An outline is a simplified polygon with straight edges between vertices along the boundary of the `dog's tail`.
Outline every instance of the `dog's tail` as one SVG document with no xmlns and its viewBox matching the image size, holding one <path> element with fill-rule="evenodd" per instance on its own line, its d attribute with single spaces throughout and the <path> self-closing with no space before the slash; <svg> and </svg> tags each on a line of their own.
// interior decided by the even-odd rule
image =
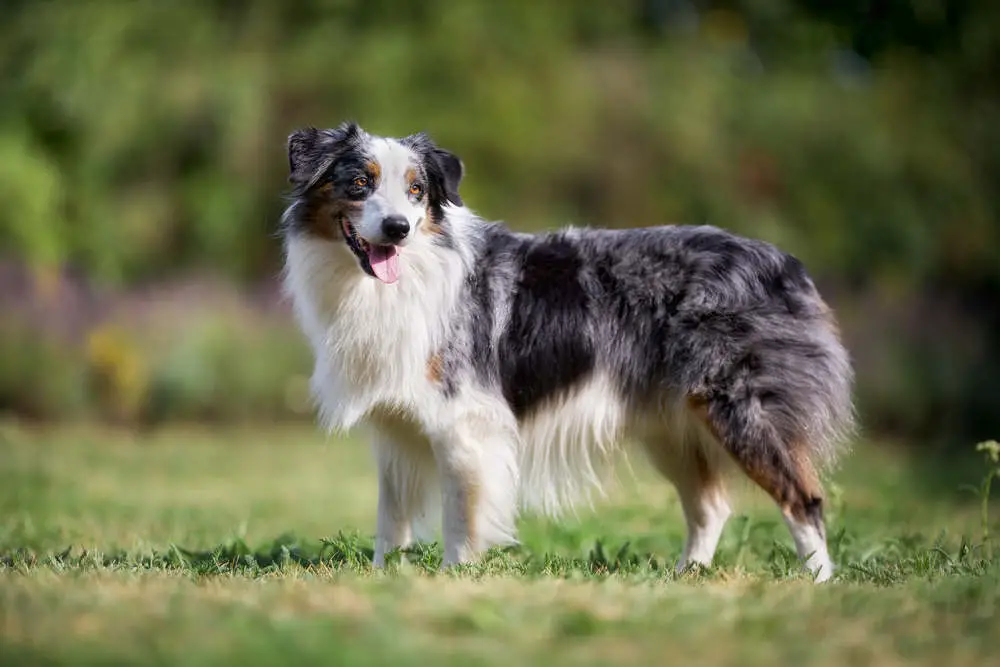
<svg viewBox="0 0 1000 667">
<path fill-rule="evenodd" d="M 737 350 L 731 349 L 731 361 L 715 380 L 688 392 L 689 405 L 749 477 L 766 489 L 780 504 L 792 507 L 795 513 L 806 514 L 815 503 L 817 512 L 822 501 L 821 474 L 830 470 L 847 447 L 856 431 L 855 413 L 852 399 L 853 369 L 831 313 L 819 299 L 811 304 L 810 311 L 789 319 L 787 313 L 756 314 L 749 340 Z M 733 324 L 722 318 L 703 321 L 699 336 L 716 325 L 729 328 Z"/>
<path fill-rule="evenodd" d="M 821 470 L 831 468 L 848 448 L 857 431 L 856 413 L 852 398 L 854 373 L 849 354 L 840 339 L 840 333 L 831 311 L 820 301 L 821 308 L 817 318 L 808 322 L 794 337 L 778 338 L 764 352 L 764 372 L 756 379 L 756 393 L 767 406 L 767 415 L 784 443 L 801 442 L 807 449 L 811 463 Z"/>
</svg>

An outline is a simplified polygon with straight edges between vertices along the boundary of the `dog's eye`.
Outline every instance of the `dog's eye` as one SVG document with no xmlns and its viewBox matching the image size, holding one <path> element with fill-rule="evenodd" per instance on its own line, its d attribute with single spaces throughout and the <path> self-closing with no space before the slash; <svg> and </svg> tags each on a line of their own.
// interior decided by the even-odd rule
<svg viewBox="0 0 1000 667">
<path fill-rule="evenodd" d="M 356 187 L 361 188 L 367 186 L 368 182 L 368 178 L 365 176 L 360 176 L 355 178 L 353 182 Z"/>
<path fill-rule="evenodd" d="M 409 188 L 409 192 L 411 195 L 419 197 L 423 194 L 423 187 L 418 183 L 412 183 Z"/>
</svg>

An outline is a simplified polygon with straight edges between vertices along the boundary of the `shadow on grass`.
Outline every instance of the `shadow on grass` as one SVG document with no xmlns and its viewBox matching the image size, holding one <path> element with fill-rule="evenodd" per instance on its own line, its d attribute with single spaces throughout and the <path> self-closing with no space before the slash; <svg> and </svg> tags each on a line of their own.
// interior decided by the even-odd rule
<svg viewBox="0 0 1000 667">
<path fill-rule="evenodd" d="M 807 578 L 793 549 L 764 536 L 751 544 L 752 564 L 745 568 L 741 563 L 744 546 L 720 550 L 714 567 L 696 569 L 678 574 L 670 564 L 651 554 L 638 551 L 627 543 L 610 550 L 598 539 L 585 557 L 570 557 L 548 552 L 534 553 L 520 546 L 490 549 L 479 561 L 441 571 L 441 550 L 438 544 L 419 544 L 389 553 L 385 568 L 391 573 L 405 567 L 430 575 L 481 577 L 559 578 L 599 580 L 612 577 L 654 582 L 727 580 L 756 572 L 773 581 Z M 176 546 L 148 554 L 112 553 L 106 554 L 66 551 L 41 555 L 29 549 L 0 550 L 0 568 L 23 572 L 42 567 L 60 573 L 106 570 L 118 572 L 178 570 L 194 577 L 232 575 L 252 578 L 275 574 L 339 572 L 361 574 L 372 573 L 372 548 L 358 536 L 341 536 L 309 545 L 290 535 L 282 535 L 264 548 L 252 549 L 241 540 L 233 540 L 211 550 L 191 551 Z M 922 535 L 888 538 L 878 544 L 864 543 L 842 529 L 831 536 L 831 553 L 840 566 L 835 578 L 840 581 L 888 586 L 911 580 L 928 580 L 958 576 L 988 577 L 1000 584 L 1000 558 L 993 558 L 984 547 L 963 538 L 958 542 Z"/>
<path fill-rule="evenodd" d="M 167 550 L 138 555 L 123 551 L 108 553 L 89 553 L 85 551 L 74 554 L 71 546 L 61 553 L 42 556 L 31 549 L 16 549 L 0 555 L 0 565 L 12 567 L 18 564 L 34 565 L 46 563 L 56 567 L 97 567 L 119 569 L 123 567 L 138 567 L 146 569 L 182 569 L 195 574 L 219 574 L 230 572 L 256 574 L 294 564 L 306 568 L 322 566 L 337 568 L 359 568 L 371 565 L 373 551 L 358 539 L 341 535 L 331 540 L 322 540 L 316 545 L 305 544 L 292 535 L 287 534 L 279 537 L 265 547 L 253 549 L 241 539 L 235 539 L 209 550 L 193 551 L 172 544 Z"/>
<path fill-rule="evenodd" d="M 74 570 L 177 570 L 196 576 L 234 575 L 256 577 L 297 567 L 307 571 L 373 572 L 373 549 L 358 535 L 343 535 L 313 543 L 301 541 L 294 536 L 286 533 L 265 546 L 254 549 L 238 538 L 210 550 L 193 551 L 174 545 L 165 550 L 142 554 L 123 551 L 104 553 L 76 551 L 71 547 L 59 553 L 40 553 L 28 548 L 0 549 L 0 568 L 23 569 L 47 567 L 59 572 Z M 660 579 L 674 576 L 673 566 L 655 555 L 638 551 L 627 542 L 616 548 L 607 547 L 602 540 L 597 540 L 584 558 L 550 553 L 534 553 L 520 545 L 492 548 L 476 563 L 447 568 L 448 573 L 460 576 L 480 576 L 501 575 L 598 578 L 620 575 L 639 575 Z M 392 572 L 406 567 L 429 574 L 442 573 L 442 549 L 438 543 L 421 543 L 387 553 L 385 570 Z M 695 577 L 712 574 L 712 567 L 684 575 Z"/>
</svg>

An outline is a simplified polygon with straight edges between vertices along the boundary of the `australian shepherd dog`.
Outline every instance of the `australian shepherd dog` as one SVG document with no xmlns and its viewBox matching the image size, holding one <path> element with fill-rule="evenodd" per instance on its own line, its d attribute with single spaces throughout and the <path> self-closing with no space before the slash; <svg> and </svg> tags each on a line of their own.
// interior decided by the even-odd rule
<svg viewBox="0 0 1000 667">
<path fill-rule="evenodd" d="M 835 570 L 827 550 L 822 477 L 853 431 L 852 366 L 832 314 L 799 260 L 770 245 L 709 226 L 665 226 L 624 230 L 570 228 L 543 234 L 518 233 L 474 214 L 458 194 L 464 163 L 421 133 L 397 139 L 373 136 L 352 122 L 334 129 L 297 129 L 288 139 L 291 197 L 282 222 L 285 256 L 284 284 L 316 359 L 310 385 L 324 423 L 332 432 L 367 426 L 379 474 L 374 566 L 383 566 L 387 552 L 442 530 L 445 566 L 472 561 L 488 547 L 515 542 L 517 514 L 526 508 L 553 513 L 602 490 L 618 455 L 634 447 L 675 486 L 687 524 L 687 538 L 676 568 L 710 564 L 731 509 L 725 486 L 734 470 L 758 484 L 778 505 L 801 558 L 817 582 L 827 580 Z"/>
</svg>

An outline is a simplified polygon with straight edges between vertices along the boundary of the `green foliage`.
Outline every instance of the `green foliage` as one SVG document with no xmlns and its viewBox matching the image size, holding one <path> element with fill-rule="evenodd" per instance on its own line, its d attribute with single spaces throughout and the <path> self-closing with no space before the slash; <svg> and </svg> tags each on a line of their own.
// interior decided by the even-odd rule
<svg viewBox="0 0 1000 667">
<path fill-rule="evenodd" d="M 176 308 L 154 307 L 145 321 L 130 312 L 116 312 L 87 329 L 80 344 L 42 332 L 14 312 L 0 322 L 0 408 L 37 420 L 94 417 L 120 423 L 151 425 L 165 421 L 216 421 L 315 420 L 307 378 L 313 363 L 305 341 L 290 319 L 221 303 L 203 294 L 180 307 L 184 317 L 176 317 Z"/>
<path fill-rule="evenodd" d="M 468 197 L 474 206 L 526 228 L 578 222 L 629 225 L 673 221 L 717 223 L 775 238 L 803 254 L 822 272 L 869 280 L 904 272 L 911 282 L 982 266 L 996 242 L 995 206 L 971 132 L 994 133 L 969 121 L 985 111 L 959 101 L 951 88 L 972 66 L 967 55 L 946 74 L 929 77 L 937 64 L 916 59 L 895 61 L 889 44 L 884 69 L 844 81 L 827 67 L 834 48 L 849 46 L 784 2 L 779 13 L 788 33 L 808 36 L 781 44 L 764 31 L 763 72 L 751 67 L 748 38 L 770 25 L 762 9 L 751 4 L 737 12 L 706 12 L 696 35 L 668 31 L 658 39 L 645 38 L 634 10 L 471 0 L 459 9 L 441 0 L 400 11 L 394 3 L 251 3 L 240 13 L 209 3 L 136 4 L 96 3 L 26 5 L 1 27 L 9 67 L 4 85 L 14 103 L 5 107 L 1 148 L 9 178 L 0 179 L 19 206 L 8 207 L 3 230 L 16 249 L 38 262 L 72 258 L 106 278 L 134 279 L 172 270 L 177 260 L 192 261 L 249 277 L 272 266 L 276 247 L 266 232 L 274 226 L 284 180 L 283 138 L 294 126 L 356 118 L 378 133 L 405 133 L 424 128 L 460 153 L 469 165 Z"/>
<path fill-rule="evenodd" d="M 39 336 L 37 332 L 12 318 L 0 319 L 0 409 L 35 418 L 43 418 L 53 414 L 60 414 L 68 417 L 79 416 L 86 404 L 85 366 L 81 355 L 61 341 L 50 336 Z"/>
<path fill-rule="evenodd" d="M 989 509 L 991 490 L 993 480 L 1000 477 L 1000 443 L 994 440 L 978 443 L 976 450 L 984 453 L 988 470 L 981 483 L 982 523 L 982 539 L 990 558 L 993 554 L 993 546 L 990 534 Z"/>
<path fill-rule="evenodd" d="M 312 406 L 300 387 L 309 371 L 311 360 L 301 336 L 292 327 L 271 323 L 256 323 L 246 329 L 225 317 L 202 317 L 183 329 L 166 349 L 161 350 L 154 363 L 147 401 L 147 418 L 155 420 L 185 418 L 197 420 L 257 420 L 312 417 Z"/>
<path fill-rule="evenodd" d="M 0 248 L 41 267 L 69 262 L 104 284 L 132 285 L 204 267 L 244 283 L 273 278 L 281 252 L 274 232 L 286 178 L 285 136 L 298 125 L 332 125 L 350 116 L 377 133 L 402 134 L 424 129 L 463 157 L 467 167 L 466 200 L 483 214 L 531 231 L 571 223 L 629 226 L 674 222 L 715 224 L 780 243 L 805 261 L 832 297 L 860 366 L 860 393 L 866 426 L 923 436 L 993 429 L 1000 390 L 983 369 L 995 366 L 1000 323 L 991 310 L 1000 297 L 1000 196 L 993 186 L 1000 171 L 1000 92 L 993 66 L 1000 56 L 993 2 L 896 3 L 874 18 L 864 2 L 735 2 L 722 9 L 695 2 L 697 23 L 675 8 L 687 3 L 421 2 L 360 1 L 123 3 L 96 0 L 76 3 L 5 3 L 0 29 Z M 183 392 L 209 412 L 189 370 L 156 386 L 168 404 Z M 951 320 L 952 328 L 936 334 L 929 321 Z"/>
</svg>

